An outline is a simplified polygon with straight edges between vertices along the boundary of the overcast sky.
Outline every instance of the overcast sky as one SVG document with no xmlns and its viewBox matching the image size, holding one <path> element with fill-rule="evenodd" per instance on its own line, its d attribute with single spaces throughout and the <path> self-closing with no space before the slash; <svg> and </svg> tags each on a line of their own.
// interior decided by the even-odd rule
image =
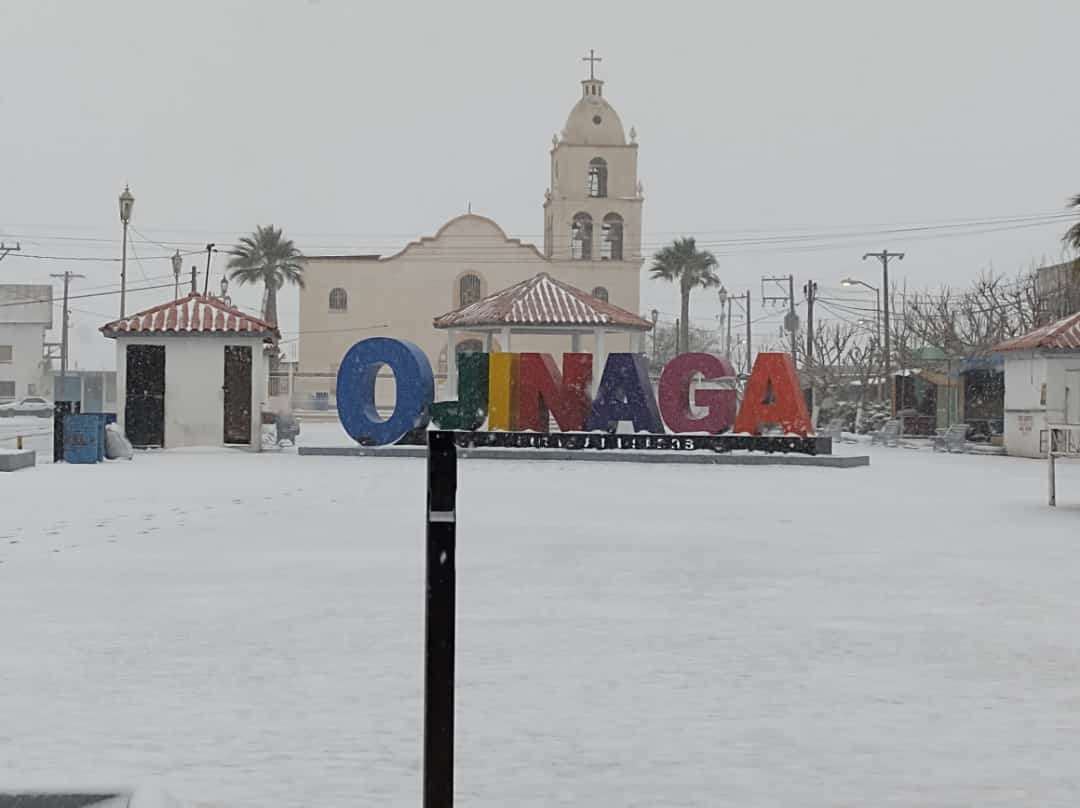
<svg viewBox="0 0 1080 808">
<path fill-rule="evenodd" d="M 1080 2 L 1062 2 L 568 3 L 363 3 L 346 0 L 188 0 L 184 2 L 4 0 L 0 7 L 0 238 L 22 241 L 24 254 L 107 258 L 120 254 L 116 196 L 127 181 L 137 197 L 131 283 L 150 285 L 171 272 L 163 248 L 145 242 L 229 243 L 261 222 L 280 225 L 307 252 L 354 250 L 389 252 L 472 206 L 516 236 L 540 242 L 550 140 L 579 96 L 583 52 L 596 47 L 607 98 L 639 135 L 647 246 L 691 234 L 717 253 L 726 287 L 759 295 L 761 275 L 794 273 L 798 284 L 816 278 L 824 295 L 839 295 L 838 280 L 851 273 L 877 284 L 880 269 L 859 259 L 865 250 L 885 247 L 909 253 L 895 273 L 911 287 L 963 284 L 988 266 L 1010 275 L 1036 261 L 1060 259 L 1062 221 L 1002 230 L 1003 225 L 846 237 L 890 227 L 1056 214 L 1080 187 L 1080 128 L 1075 61 Z M 74 288 L 100 288 L 119 279 L 116 263 L 50 261 L 12 256 L 0 263 L 0 282 L 36 282 L 68 267 L 89 276 Z M 98 339 L 93 329 L 118 312 L 115 295 L 77 301 L 76 339 Z M 677 293 L 672 286 L 643 282 L 642 308 L 677 313 Z M 714 293 L 697 296 L 692 315 L 703 325 L 718 311 Z M 785 237 L 797 233 L 815 235 L 814 240 L 732 244 L 736 239 Z M 282 301 L 283 328 L 295 330 L 295 295 Z M 128 308 L 160 302 L 161 290 L 135 295 Z M 257 307 L 259 294 L 249 291 L 239 301 Z"/>
</svg>

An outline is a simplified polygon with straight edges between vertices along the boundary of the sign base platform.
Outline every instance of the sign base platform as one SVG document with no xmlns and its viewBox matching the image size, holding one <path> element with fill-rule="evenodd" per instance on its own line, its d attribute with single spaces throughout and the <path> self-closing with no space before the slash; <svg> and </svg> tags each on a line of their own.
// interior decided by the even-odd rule
<svg viewBox="0 0 1080 808">
<path fill-rule="evenodd" d="M 865 455 L 851 456 L 771 453 L 699 452 L 680 450 L 658 450 L 638 451 L 627 449 L 606 451 L 596 450 L 536 448 L 500 448 L 492 447 L 466 448 L 458 447 L 459 459 L 609 462 L 694 464 L 699 465 L 773 466 L 803 466 L 837 468 L 853 468 L 870 466 L 870 457 Z M 355 446 L 321 447 L 298 447 L 298 455 L 307 456 L 426 458 L 428 451 L 426 446 L 400 445 L 377 447 Z"/>
</svg>

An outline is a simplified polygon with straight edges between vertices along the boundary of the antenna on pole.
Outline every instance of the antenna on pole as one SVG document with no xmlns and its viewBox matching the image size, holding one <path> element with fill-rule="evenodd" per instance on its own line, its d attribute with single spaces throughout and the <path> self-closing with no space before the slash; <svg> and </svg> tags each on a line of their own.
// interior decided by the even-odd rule
<svg viewBox="0 0 1080 808">
<path fill-rule="evenodd" d="M 10 252 L 21 252 L 21 244 L 17 241 L 14 247 L 8 246 L 2 241 L 0 241 L 0 260 L 3 260 Z"/>
</svg>

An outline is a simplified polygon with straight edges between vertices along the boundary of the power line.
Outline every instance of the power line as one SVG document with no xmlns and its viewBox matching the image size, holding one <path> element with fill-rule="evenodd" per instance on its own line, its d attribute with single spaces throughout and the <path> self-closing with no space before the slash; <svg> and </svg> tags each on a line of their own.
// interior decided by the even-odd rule
<svg viewBox="0 0 1080 808">
<path fill-rule="evenodd" d="M 15 306 L 20 306 L 44 302 L 51 303 L 54 301 L 50 298 L 25 299 L 9 302 L 0 303 L 0 307 Z M 73 300 L 114 295 L 120 294 L 120 289 L 100 292 L 83 294 L 79 295 L 71 295 L 69 299 Z M 133 288 L 128 291 L 132 292 L 147 291 L 173 287 L 173 283 L 156 285 Z"/>
<path fill-rule="evenodd" d="M 121 258 L 69 255 L 50 255 L 23 253 L 20 253 L 11 257 L 25 259 L 89 262 L 104 263 L 121 263 Z M 152 256 L 148 256 L 146 260 L 158 260 L 171 259 L 172 255 Z M 182 252 L 182 255 L 189 255 L 203 252 L 203 250 Z"/>
<path fill-rule="evenodd" d="M 141 260 L 137 254 L 135 248 L 135 244 L 133 240 L 129 240 L 129 243 L 132 254 L 135 259 L 136 263 L 139 267 L 144 283 L 147 279 L 146 273 Z"/>
<path fill-rule="evenodd" d="M 989 217 L 978 219 L 945 220 L 940 222 L 908 225 L 839 226 L 802 232 L 796 227 L 792 232 L 760 230 L 728 230 L 696 231 L 700 235 L 730 234 L 728 238 L 698 239 L 699 246 L 716 248 L 735 247 L 789 246 L 802 244 L 802 248 L 831 248 L 830 244 L 808 244 L 814 241 L 917 234 L 966 235 L 1073 221 L 1075 217 L 1071 211 L 1058 211 L 1050 213 Z M 432 240 L 431 236 L 417 237 L 415 233 L 380 234 L 344 233 L 293 233 L 294 239 L 298 236 L 325 236 L 364 240 L 395 239 L 392 251 L 400 251 L 397 239 L 411 239 L 405 246 Z M 32 241 L 68 241 L 115 246 L 117 239 L 70 235 L 14 233 L 10 236 Z M 136 230 L 144 241 L 166 249 L 201 244 L 191 240 L 154 239 Z M 349 250 L 349 244 L 307 245 L 307 249 Z M 483 239 L 475 235 L 446 233 L 439 236 L 439 240 L 470 239 Z M 527 238 L 542 239 L 543 233 L 521 233 L 507 236 L 513 241 Z M 562 247 L 571 242 L 569 235 L 558 234 L 553 239 Z M 642 249 L 663 246 L 664 242 L 644 241 Z M 677 234 L 684 231 L 650 231 L 653 236 Z M 221 230 L 186 231 L 172 228 L 169 232 L 199 232 L 219 234 Z M 502 244 L 487 249 L 505 249 Z M 950 233 L 967 230 L 973 233 Z M 483 244 L 472 249 L 485 249 Z M 191 254 L 202 251 L 192 249 Z"/>
</svg>

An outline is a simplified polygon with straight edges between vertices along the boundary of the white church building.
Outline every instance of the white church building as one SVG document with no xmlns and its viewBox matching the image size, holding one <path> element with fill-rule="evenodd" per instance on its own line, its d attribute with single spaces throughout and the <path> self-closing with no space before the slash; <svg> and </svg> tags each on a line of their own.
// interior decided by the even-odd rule
<svg viewBox="0 0 1080 808">
<path fill-rule="evenodd" d="M 543 197 L 544 242 L 541 248 L 509 237 L 493 219 L 469 213 L 449 220 L 434 235 L 411 242 L 394 255 L 326 255 L 305 257 L 305 286 L 300 293 L 300 335 L 294 399 L 334 398 L 337 367 L 348 348 L 364 336 L 388 336 L 412 341 L 428 354 L 439 387 L 446 381 L 448 363 L 446 334 L 434 329 L 433 319 L 543 272 L 630 312 L 639 312 L 643 193 L 638 177 L 638 146 L 633 128 L 627 133 L 619 116 L 604 95 L 604 82 L 591 75 L 581 83 L 582 93 L 550 148 L 550 184 Z M 513 351 L 544 351 L 556 354 L 571 350 L 570 339 L 536 335 L 514 340 Z M 458 350 L 482 350 L 482 333 L 456 332 Z M 379 405 L 392 403 L 392 384 L 388 378 L 378 388 Z M 629 335 L 610 338 L 606 351 L 629 350 Z M 384 325 L 377 330 L 360 330 L 373 324 Z M 579 349 L 590 352 L 593 345 L 582 343 Z M 496 337 L 492 350 L 502 349 Z"/>
</svg>

